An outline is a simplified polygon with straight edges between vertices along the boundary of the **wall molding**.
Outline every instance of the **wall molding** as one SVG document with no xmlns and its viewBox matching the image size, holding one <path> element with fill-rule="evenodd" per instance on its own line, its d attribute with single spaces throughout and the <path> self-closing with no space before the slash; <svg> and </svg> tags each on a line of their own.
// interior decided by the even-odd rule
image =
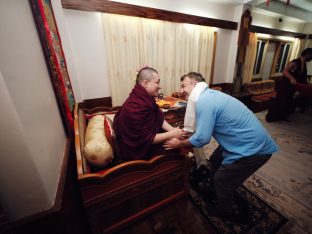
<svg viewBox="0 0 312 234">
<path fill-rule="evenodd" d="M 236 22 L 217 19 L 203 17 L 181 13 L 170 11 L 153 8 L 134 5 L 116 2 L 105 0 L 61 0 L 63 8 L 70 9 L 86 11 L 91 11 L 124 15 L 131 16 L 167 21 L 179 23 L 186 23 L 207 26 L 220 28 L 232 30 L 237 30 L 238 23 Z"/>
</svg>

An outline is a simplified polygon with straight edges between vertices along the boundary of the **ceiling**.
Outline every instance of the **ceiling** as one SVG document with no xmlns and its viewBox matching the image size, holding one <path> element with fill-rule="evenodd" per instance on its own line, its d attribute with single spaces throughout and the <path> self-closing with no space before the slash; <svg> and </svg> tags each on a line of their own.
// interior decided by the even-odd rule
<svg viewBox="0 0 312 234">
<path fill-rule="evenodd" d="M 225 4 L 238 5 L 245 4 L 253 6 L 252 10 L 260 12 L 263 14 L 280 17 L 279 16 L 288 18 L 289 20 L 312 23 L 312 0 L 289 0 L 289 4 L 287 4 L 287 0 L 269 0 L 271 1 L 263 0 L 203 0 L 206 1 Z"/>
</svg>

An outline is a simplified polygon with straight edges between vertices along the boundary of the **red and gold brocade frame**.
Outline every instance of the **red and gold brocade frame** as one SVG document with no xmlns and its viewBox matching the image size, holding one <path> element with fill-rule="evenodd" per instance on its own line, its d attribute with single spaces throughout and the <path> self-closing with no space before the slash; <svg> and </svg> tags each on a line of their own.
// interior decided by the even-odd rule
<svg viewBox="0 0 312 234">
<path fill-rule="evenodd" d="M 60 111 L 63 123 L 67 136 L 74 136 L 73 118 L 73 114 L 75 102 L 74 96 L 70 80 L 67 69 L 65 58 L 63 51 L 62 45 L 50 0 L 29 0 L 33 13 L 34 18 L 37 26 L 38 33 L 40 38 L 46 61 L 50 75 L 51 80 L 54 91 Z"/>
</svg>

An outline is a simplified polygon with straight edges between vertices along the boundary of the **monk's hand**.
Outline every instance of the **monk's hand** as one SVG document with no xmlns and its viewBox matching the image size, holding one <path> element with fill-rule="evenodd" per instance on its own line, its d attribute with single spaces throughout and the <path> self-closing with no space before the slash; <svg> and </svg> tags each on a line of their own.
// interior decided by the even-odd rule
<svg viewBox="0 0 312 234">
<path fill-rule="evenodd" d="M 176 149 L 180 147 L 180 142 L 182 142 L 178 139 L 176 138 L 172 138 L 168 140 L 164 143 L 163 147 L 164 145 L 165 150 L 167 150 Z"/>
</svg>

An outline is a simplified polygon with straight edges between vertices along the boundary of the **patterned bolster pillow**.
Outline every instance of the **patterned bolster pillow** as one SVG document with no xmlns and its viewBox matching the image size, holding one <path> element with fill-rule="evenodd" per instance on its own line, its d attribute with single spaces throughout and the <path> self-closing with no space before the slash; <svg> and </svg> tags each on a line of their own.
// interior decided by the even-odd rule
<svg viewBox="0 0 312 234">
<path fill-rule="evenodd" d="M 106 136 L 105 137 L 104 124 L 105 117 L 102 115 L 96 115 L 89 120 L 88 125 L 86 131 L 85 137 L 84 156 L 88 162 L 92 165 L 99 167 L 103 167 L 110 163 L 113 159 L 113 149 Z"/>
</svg>

